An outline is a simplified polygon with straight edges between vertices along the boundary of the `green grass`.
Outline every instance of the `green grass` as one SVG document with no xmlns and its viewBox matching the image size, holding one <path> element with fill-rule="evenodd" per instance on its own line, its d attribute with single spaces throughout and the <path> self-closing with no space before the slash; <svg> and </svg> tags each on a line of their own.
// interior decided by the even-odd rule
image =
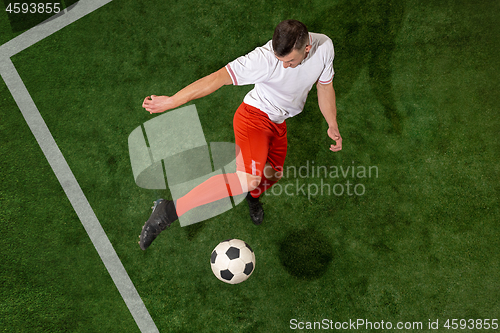
<svg viewBox="0 0 500 333">
<path fill-rule="evenodd" d="M 154 1 L 147 3 L 116 0 L 11 58 L 156 324 L 161 332 L 285 332 L 292 317 L 302 321 L 365 319 L 375 322 L 421 321 L 426 329 L 428 320 L 444 322 L 447 318 L 500 318 L 499 209 L 499 129 L 498 110 L 500 5 L 495 1 L 387 1 L 237 2 Z M 296 185 L 346 184 L 363 184 L 365 195 L 269 195 L 264 197 L 266 216 L 263 226 L 256 227 L 250 222 L 245 204 L 205 222 L 182 228 L 177 224 L 160 236 L 146 253 L 138 249 L 137 237 L 156 196 L 170 197 L 169 191 L 144 190 L 135 186 L 126 143 L 131 130 L 153 117 L 140 107 L 145 95 L 174 94 L 177 90 L 269 40 L 276 24 L 287 17 L 304 21 L 312 31 L 328 34 L 334 42 L 338 120 L 345 147 L 338 153 L 329 152 L 326 125 L 318 109 L 315 88 L 311 92 L 303 114 L 287 121 L 289 144 L 286 166 L 300 167 L 313 162 L 317 166 L 377 166 L 379 177 L 285 178 L 278 184 L 296 190 Z M 0 327 L 2 332 L 139 332 L 137 327 L 4 83 L 0 83 L 1 214 Z M 235 287 L 221 283 L 211 273 L 208 256 L 219 241 L 229 238 L 241 238 L 256 251 L 256 270 L 249 280 Z M 207 141 L 233 141 L 232 116 L 250 87 L 227 87 L 195 102 Z M 10 31 L 6 13 L 1 13 L 2 44 L 20 33 Z"/>
</svg>

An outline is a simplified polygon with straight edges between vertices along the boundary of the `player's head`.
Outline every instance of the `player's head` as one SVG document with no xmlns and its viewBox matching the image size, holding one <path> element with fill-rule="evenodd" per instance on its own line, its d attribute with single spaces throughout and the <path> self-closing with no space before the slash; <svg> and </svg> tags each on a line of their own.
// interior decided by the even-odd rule
<svg viewBox="0 0 500 333">
<path fill-rule="evenodd" d="M 295 20 L 285 20 L 278 24 L 278 25 L 275 29 L 272 41 L 272 44 L 275 55 L 280 61 L 282 61 L 285 68 L 290 67 L 294 68 L 300 64 L 305 58 L 311 47 L 309 44 L 309 34 L 306 26 L 302 22 Z"/>
</svg>

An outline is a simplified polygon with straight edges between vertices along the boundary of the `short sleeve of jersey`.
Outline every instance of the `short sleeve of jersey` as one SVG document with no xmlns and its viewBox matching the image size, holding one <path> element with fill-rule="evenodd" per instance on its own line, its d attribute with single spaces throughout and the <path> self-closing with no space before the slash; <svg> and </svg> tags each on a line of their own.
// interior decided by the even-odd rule
<svg viewBox="0 0 500 333">
<path fill-rule="evenodd" d="M 244 56 L 240 57 L 226 65 L 226 69 L 230 75 L 234 85 L 245 85 L 259 83 L 264 81 L 269 77 L 271 72 L 272 62 L 270 58 L 273 54 L 269 47 L 271 43 L 268 43 L 262 47 L 258 47 Z"/>
<path fill-rule="evenodd" d="M 322 57 L 324 65 L 324 69 L 319 78 L 318 82 L 321 84 L 330 84 L 333 80 L 334 72 L 333 65 L 334 53 L 334 49 L 333 44 L 330 38 L 327 38 L 319 47 L 319 52 L 321 52 Z"/>
</svg>

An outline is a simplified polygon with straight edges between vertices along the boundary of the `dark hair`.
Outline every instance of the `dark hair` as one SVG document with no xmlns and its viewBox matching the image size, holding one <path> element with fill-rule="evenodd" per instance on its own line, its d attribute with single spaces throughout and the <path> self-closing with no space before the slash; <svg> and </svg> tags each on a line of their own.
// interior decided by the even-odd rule
<svg viewBox="0 0 500 333">
<path fill-rule="evenodd" d="M 287 55 L 294 50 L 300 50 L 306 46 L 309 40 L 309 37 L 307 28 L 302 22 L 295 20 L 285 20 L 278 24 L 275 29 L 272 41 L 272 45 L 275 53 L 277 56 L 282 57 Z"/>
</svg>

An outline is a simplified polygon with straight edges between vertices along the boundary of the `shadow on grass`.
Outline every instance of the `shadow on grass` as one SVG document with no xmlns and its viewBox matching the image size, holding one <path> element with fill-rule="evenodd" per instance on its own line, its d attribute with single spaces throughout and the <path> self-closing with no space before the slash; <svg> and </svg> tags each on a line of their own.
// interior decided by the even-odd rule
<svg viewBox="0 0 500 333">
<path fill-rule="evenodd" d="M 363 69 L 368 67 L 369 81 L 371 88 L 379 102 L 385 108 L 384 114 L 391 124 L 391 133 L 400 134 L 403 120 L 397 110 L 392 82 L 392 58 L 396 43 L 396 39 L 401 28 L 405 10 L 404 3 L 396 0 L 371 0 L 365 1 L 356 0 L 352 1 L 345 1 L 332 6 L 330 10 L 324 11 L 322 16 L 309 25 L 310 30 L 330 32 L 335 48 L 335 53 L 339 55 L 338 60 L 334 62 L 336 72 L 339 72 L 339 80 L 335 80 L 341 94 L 349 92 Z"/>
<path fill-rule="evenodd" d="M 318 232 L 313 230 L 302 230 L 289 233 L 280 244 L 279 257 L 282 264 L 287 271 L 293 276 L 303 279 L 312 280 L 321 277 L 326 271 L 333 258 L 333 252 L 330 243 L 325 236 Z"/>
<path fill-rule="evenodd" d="M 196 223 L 189 225 L 188 225 L 183 228 L 186 234 L 187 239 L 190 241 L 192 241 L 203 229 L 205 225 L 205 222 L 199 222 L 201 223 Z"/>
</svg>

